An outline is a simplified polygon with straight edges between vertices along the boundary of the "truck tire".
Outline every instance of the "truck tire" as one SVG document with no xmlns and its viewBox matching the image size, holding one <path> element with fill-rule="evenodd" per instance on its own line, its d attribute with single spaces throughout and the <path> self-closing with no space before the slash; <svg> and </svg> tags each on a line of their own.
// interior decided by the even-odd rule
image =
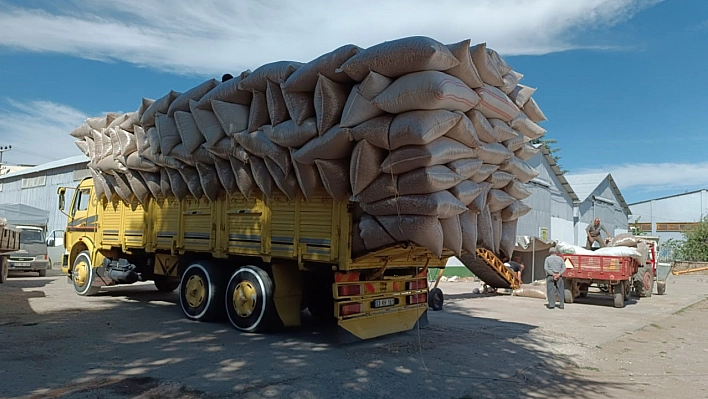
<svg viewBox="0 0 708 399">
<path fill-rule="evenodd" d="M 3 256 L 0 256 L 0 284 L 5 283 L 7 280 L 9 271 L 7 257 Z"/>
<path fill-rule="evenodd" d="M 179 279 L 172 277 L 160 275 L 155 275 L 153 278 L 154 284 L 157 290 L 161 292 L 172 292 L 180 286 L 181 282 Z"/>
<path fill-rule="evenodd" d="M 79 253 L 74 262 L 71 272 L 73 286 L 76 293 L 81 296 L 93 296 L 99 292 L 100 288 L 92 285 L 95 278 L 95 273 L 91 263 L 90 253 L 86 250 Z"/>
<path fill-rule="evenodd" d="M 654 283 L 654 279 L 652 267 L 640 267 L 635 278 L 635 282 L 634 286 L 636 295 L 639 297 L 651 297 Z"/>
<path fill-rule="evenodd" d="M 189 265 L 183 273 L 181 278 L 179 298 L 182 309 L 186 317 L 191 320 L 203 322 L 215 320 L 224 314 L 224 293 L 222 279 L 218 269 L 212 264 L 202 261 L 198 261 Z"/>
<path fill-rule="evenodd" d="M 571 289 L 564 289 L 564 303 L 572 304 L 573 303 L 575 298 L 574 297 L 572 293 Z"/>
<path fill-rule="evenodd" d="M 657 294 L 660 295 L 665 295 L 666 287 L 666 282 L 662 281 L 658 281 L 656 284 L 657 286 Z"/>
<path fill-rule="evenodd" d="M 614 307 L 619 308 L 624 308 L 625 302 L 626 281 L 622 281 L 614 286 L 613 289 Z"/>
<path fill-rule="evenodd" d="M 261 332 L 271 327 L 277 316 L 273 298 L 274 286 L 271 278 L 265 271 L 258 267 L 249 265 L 240 268 L 234 272 L 226 288 L 225 302 L 227 315 L 231 323 L 236 329 L 246 332 Z"/>
<path fill-rule="evenodd" d="M 439 288 L 432 288 L 429 292 L 428 303 L 429 307 L 436 311 L 442 310 L 443 306 L 444 298 L 442 290 Z"/>
<path fill-rule="evenodd" d="M 589 284 L 585 283 L 579 285 L 579 297 L 583 298 L 587 297 L 589 288 Z"/>
</svg>

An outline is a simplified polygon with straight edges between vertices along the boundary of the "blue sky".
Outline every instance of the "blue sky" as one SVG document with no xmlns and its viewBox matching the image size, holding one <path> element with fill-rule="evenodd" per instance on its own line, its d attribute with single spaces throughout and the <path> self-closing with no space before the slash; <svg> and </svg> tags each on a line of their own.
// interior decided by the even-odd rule
<svg viewBox="0 0 708 399">
<path fill-rule="evenodd" d="M 139 0 L 0 1 L 0 146 L 12 145 L 14 149 L 4 154 L 3 162 L 37 164 L 80 154 L 68 133 L 88 116 L 137 110 L 142 97 L 159 98 L 171 89 L 182 91 L 226 72 L 235 74 L 275 60 L 291 59 L 304 62 L 349 42 L 363 47 L 409 35 L 427 35 L 447 44 L 469 38 L 499 51 L 513 68 L 525 75 L 521 83 L 539 88 L 534 97 L 550 120 L 542 124 L 548 131 L 546 138 L 557 140 L 561 166 L 570 173 L 611 172 L 629 203 L 708 187 L 708 111 L 708 80 L 704 77 L 708 58 L 708 2 L 704 0 L 441 0 L 434 2 L 423 0 L 360 1 L 354 10 L 349 2 L 282 0 L 217 0 L 164 2 Z"/>
</svg>

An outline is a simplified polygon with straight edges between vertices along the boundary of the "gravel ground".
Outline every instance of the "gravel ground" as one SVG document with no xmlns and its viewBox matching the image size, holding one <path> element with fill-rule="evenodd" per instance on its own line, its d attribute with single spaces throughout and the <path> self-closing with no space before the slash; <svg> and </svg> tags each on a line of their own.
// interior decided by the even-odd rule
<svg viewBox="0 0 708 399">
<path fill-rule="evenodd" d="M 608 398 L 708 397 L 706 348 L 708 276 L 690 275 L 669 278 L 666 295 L 631 300 L 624 309 L 614 309 L 611 297 L 593 294 L 579 303 L 568 304 L 564 310 L 546 310 L 543 299 L 472 293 L 481 284 L 469 281 L 440 283 L 445 295 L 444 311 L 428 313 L 430 326 L 409 332 L 351 344 L 340 344 L 333 338 L 332 327 L 311 325 L 267 335 L 241 334 L 226 323 L 209 324 L 189 322 L 181 316 L 176 293 L 162 294 L 146 283 L 107 289 L 94 298 L 77 297 L 64 277 L 53 272 L 45 278 L 17 274 L 0 286 L 0 398 L 100 398 L 390 398 L 411 397 L 450 398 L 517 398 L 540 397 Z"/>
</svg>

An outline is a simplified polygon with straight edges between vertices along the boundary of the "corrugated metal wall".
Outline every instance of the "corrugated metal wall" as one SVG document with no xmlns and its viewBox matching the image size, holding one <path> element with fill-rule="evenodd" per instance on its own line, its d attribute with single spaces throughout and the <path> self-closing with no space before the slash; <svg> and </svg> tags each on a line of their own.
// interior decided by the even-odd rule
<svg viewBox="0 0 708 399">
<path fill-rule="evenodd" d="M 75 187 L 81 179 L 87 175 L 86 164 L 75 164 L 29 174 L 25 174 L 15 177 L 10 176 L 2 179 L 2 191 L 0 191 L 0 203 L 7 204 L 19 203 L 50 211 L 48 230 L 65 229 L 67 217 L 58 210 L 58 202 L 57 189 L 62 186 Z M 46 175 L 46 183 L 41 186 L 22 189 L 22 179 L 30 179 Z M 74 194 L 72 189 L 66 193 L 69 197 Z"/>
</svg>

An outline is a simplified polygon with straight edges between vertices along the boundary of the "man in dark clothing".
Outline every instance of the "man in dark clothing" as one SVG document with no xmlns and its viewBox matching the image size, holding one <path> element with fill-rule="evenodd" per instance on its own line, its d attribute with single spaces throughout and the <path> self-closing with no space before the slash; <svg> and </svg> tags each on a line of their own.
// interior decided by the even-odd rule
<svg viewBox="0 0 708 399">
<path fill-rule="evenodd" d="M 549 249 L 549 256 L 545 259 L 544 268 L 546 275 L 547 295 L 548 303 L 547 307 L 552 310 L 555 306 L 555 297 L 558 293 L 559 301 L 559 308 L 564 310 L 564 285 L 563 274 L 565 270 L 565 264 L 562 258 L 557 255 L 555 246 Z"/>
<path fill-rule="evenodd" d="M 601 231 L 605 231 L 608 239 L 612 239 L 610 235 L 606 228 L 602 225 L 599 218 L 595 218 L 594 223 L 590 225 L 586 228 L 587 240 L 586 245 L 586 249 L 592 249 L 593 242 L 598 242 L 600 248 L 605 247 L 605 242 L 601 235 Z"/>
<path fill-rule="evenodd" d="M 516 256 L 513 261 L 512 259 L 504 264 L 515 274 L 520 284 L 522 282 L 521 275 L 524 268 L 523 264 L 520 261 L 520 257 Z"/>
</svg>

